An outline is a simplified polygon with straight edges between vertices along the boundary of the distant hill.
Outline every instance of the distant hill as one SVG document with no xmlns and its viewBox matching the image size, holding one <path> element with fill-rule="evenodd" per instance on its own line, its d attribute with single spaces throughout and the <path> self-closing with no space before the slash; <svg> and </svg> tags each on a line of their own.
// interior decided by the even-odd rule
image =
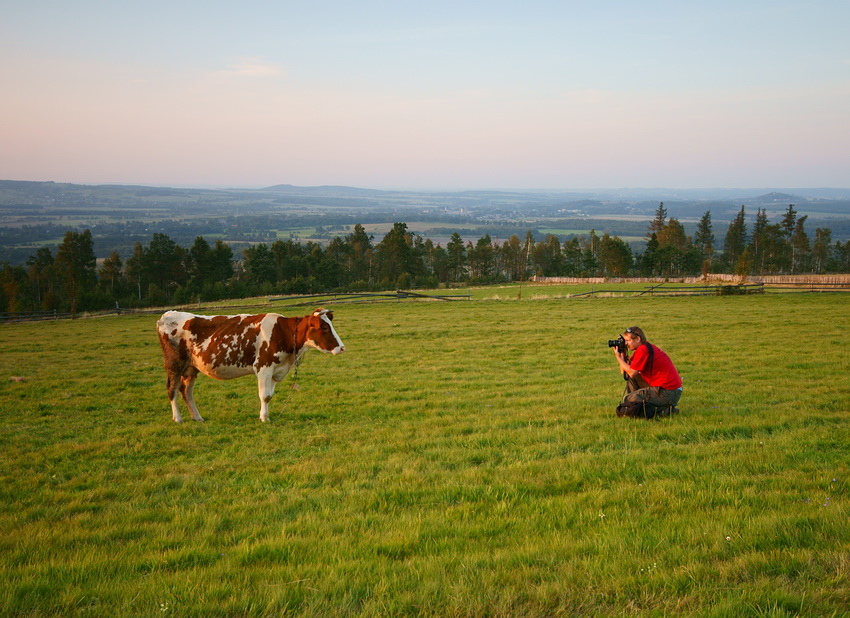
<svg viewBox="0 0 850 618">
<path fill-rule="evenodd" d="M 380 190 L 359 188 L 343 186 L 325 186 L 303 187 L 286 184 L 282 184 L 255 190 L 258 192 L 267 192 L 282 193 L 290 195 L 302 195 L 321 196 L 321 195 L 334 197 L 345 196 L 367 197 L 384 196 L 391 192 Z"/>
<path fill-rule="evenodd" d="M 733 209 L 736 205 L 783 206 L 793 203 L 798 211 L 804 211 L 808 205 L 826 206 L 830 212 L 849 214 L 850 189 L 671 189 L 659 188 L 641 189 L 627 188 L 574 190 L 492 190 L 424 191 L 386 190 L 331 185 L 315 186 L 275 185 L 258 189 L 244 188 L 211 189 L 207 188 L 181 188 L 135 185 L 88 185 L 64 183 L 0 180 L 0 204 L 38 204 L 62 202 L 111 202 L 116 208 L 165 199 L 195 204 L 202 202 L 218 203 L 235 200 L 245 205 L 267 203 L 271 196 L 309 199 L 311 204 L 320 204 L 320 198 L 377 200 L 383 208 L 407 207 L 412 200 L 419 204 L 439 205 L 448 203 L 463 204 L 474 208 L 510 205 L 520 212 L 525 206 L 538 207 L 569 204 L 592 210 L 596 214 L 617 214 L 624 203 L 638 211 L 654 211 L 658 203 L 676 204 L 694 213 L 709 204 Z"/>
<path fill-rule="evenodd" d="M 782 204 L 786 206 L 792 203 L 806 201 L 806 198 L 802 198 L 789 193 L 771 192 L 754 198 L 749 202 L 752 204 L 760 204 L 764 205 L 769 204 L 771 205 Z"/>
</svg>

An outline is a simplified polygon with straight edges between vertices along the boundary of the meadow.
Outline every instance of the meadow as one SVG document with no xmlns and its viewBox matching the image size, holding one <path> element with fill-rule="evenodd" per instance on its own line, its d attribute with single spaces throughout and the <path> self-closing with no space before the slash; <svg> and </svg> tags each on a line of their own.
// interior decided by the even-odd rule
<svg viewBox="0 0 850 618">
<path fill-rule="evenodd" d="M 337 357 L 310 352 L 299 371 L 297 391 L 283 381 L 270 405 L 271 423 L 261 424 L 254 378 L 220 382 L 201 376 L 194 394 L 206 423 L 172 423 L 153 314 L 0 325 L 0 615 L 241 616 L 318 615 L 526 616 L 619 615 L 745 616 L 848 615 L 850 611 L 850 404 L 846 295 L 766 294 L 752 296 L 559 298 L 528 286 L 518 301 L 516 291 L 475 293 L 473 301 L 330 305 L 347 353 Z M 606 342 L 634 323 L 671 355 L 685 381 L 680 415 L 658 421 L 616 418 L 614 410 L 624 386 Z"/>
</svg>

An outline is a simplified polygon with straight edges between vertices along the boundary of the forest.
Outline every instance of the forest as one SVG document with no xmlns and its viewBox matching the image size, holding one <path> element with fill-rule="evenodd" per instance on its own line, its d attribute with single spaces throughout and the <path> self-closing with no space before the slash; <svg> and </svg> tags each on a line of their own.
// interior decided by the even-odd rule
<svg viewBox="0 0 850 618">
<path fill-rule="evenodd" d="M 292 240 L 254 243 L 237 253 L 222 239 L 211 244 L 201 235 L 189 246 L 182 246 L 165 233 L 155 231 L 147 245 L 137 240 L 131 256 L 124 258 L 115 250 L 98 264 L 91 230 L 68 230 L 54 254 L 49 247 L 38 248 L 22 265 L 0 264 L 0 313 L 78 312 L 111 309 L 130 309 L 265 295 L 445 287 L 454 284 L 489 284 L 527 280 L 531 275 L 580 277 L 679 276 L 714 273 L 757 274 L 850 273 L 850 241 L 833 241 L 831 229 L 817 227 L 812 236 L 806 229 L 807 215 L 800 216 L 792 203 L 778 222 L 770 224 L 766 210 L 759 208 L 749 220 L 744 205 L 722 234 L 714 232 L 710 209 L 706 211 L 690 237 L 678 219 L 670 217 L 662 201 L 647 226 L 645 248 L 639 253 L 617 235 L 590 233 L 560 238 L 552 233 L 537 239 L 530 229 L 523 237 L 515 233 L 500 244 L 486 234 L 473 242 L 454 232 L 445 246 L 408 230 L 408 224 L 399 221 L 379 242 L 358 223 L 349 234 L 332 238 L 327 244 Z"/>
</svg>

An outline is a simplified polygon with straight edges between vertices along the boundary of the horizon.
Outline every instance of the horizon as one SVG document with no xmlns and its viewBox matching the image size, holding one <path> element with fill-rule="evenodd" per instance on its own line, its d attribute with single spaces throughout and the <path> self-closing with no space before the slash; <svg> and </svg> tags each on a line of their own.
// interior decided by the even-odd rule
<svg viewBox="0 0 850 618">
<path fill-rule="evenodd" d="M 380 0 L 359 6 L 337 0 L 317 5 L 251 0 L 229 7 L 194 8 L 156 0 L 143 5 L 48 1 L 7 6 L 0 28 L 0 72 L 5 78 L 0 105 L 0 167 L 5 175 L 34 182 L 47 177 L 70 183 L 196 187 L 343 186 L 426 191 L 492 190 L 531 191 L 578 191 L 577 187 L 678 187 L 685 191 L 709 187 L 850 187 L 850 39 L 843 30 L 850 19 L 850 5 L 842 0 L 771 2 L 767 0 L 637 6 L 624 0 L 608 0 L 590 5 L 549 1 L 412 5 Z"/>
<path fill-rule="evenodd" d="M 752 193 L 751 197 L 761 197 L 774 193 L 781 194 L 786 193 L 798 197 L 808 197 L 799 192 L 841 192 L 849 195 L 833 196 L 832 200 L 850 196 L 850 186 L 831 186 L 789 187 L 763 186 L 739 187 L 640 187 L 572 187 L 568 188 L 546 187 L 529 188 L 507 187 L 475 187 L 437 188 L 354 186 L 335 183 L 316 185 L 297 185 L 289 183 L 276 183 L 260 186 L 172 184 L 162 184 L 142 182 L 116 182 L 94 183 L 58 180 L 27 180 L 8 178 L 0 178 L 0 182 L 16 182 L 40 184 L 65 184 L 75 186 L 106 187 L 132 187 L 183 190 L 232 191 L 259 191 L 285 187 L 295 190 L 344 189 L 363 191 L 410 193 L 490 193 L 537 194 L 541 193 L 566 194 L 588 194 L 639 193 L 665 192 L 670 194 L 670 198 L 675 198 L 677 193 L 688 194 L 730 192 Z"/>
</svg>

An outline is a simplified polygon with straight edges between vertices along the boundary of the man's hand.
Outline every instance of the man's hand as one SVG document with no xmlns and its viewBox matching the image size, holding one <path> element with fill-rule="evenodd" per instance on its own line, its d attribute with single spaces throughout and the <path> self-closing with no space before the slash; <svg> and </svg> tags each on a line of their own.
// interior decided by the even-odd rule
<svg viewBox="0 0 850 618">
<path fill-rule="evenodd" d="M 623 373 L 629 376 L 633 376 L 639 372 L 635 371 L 630 368 L 630 360 L 625 353 L 621 352 L 618 348 L 613 348 L 615 356 L 621 369 Z"/>
</svg>

